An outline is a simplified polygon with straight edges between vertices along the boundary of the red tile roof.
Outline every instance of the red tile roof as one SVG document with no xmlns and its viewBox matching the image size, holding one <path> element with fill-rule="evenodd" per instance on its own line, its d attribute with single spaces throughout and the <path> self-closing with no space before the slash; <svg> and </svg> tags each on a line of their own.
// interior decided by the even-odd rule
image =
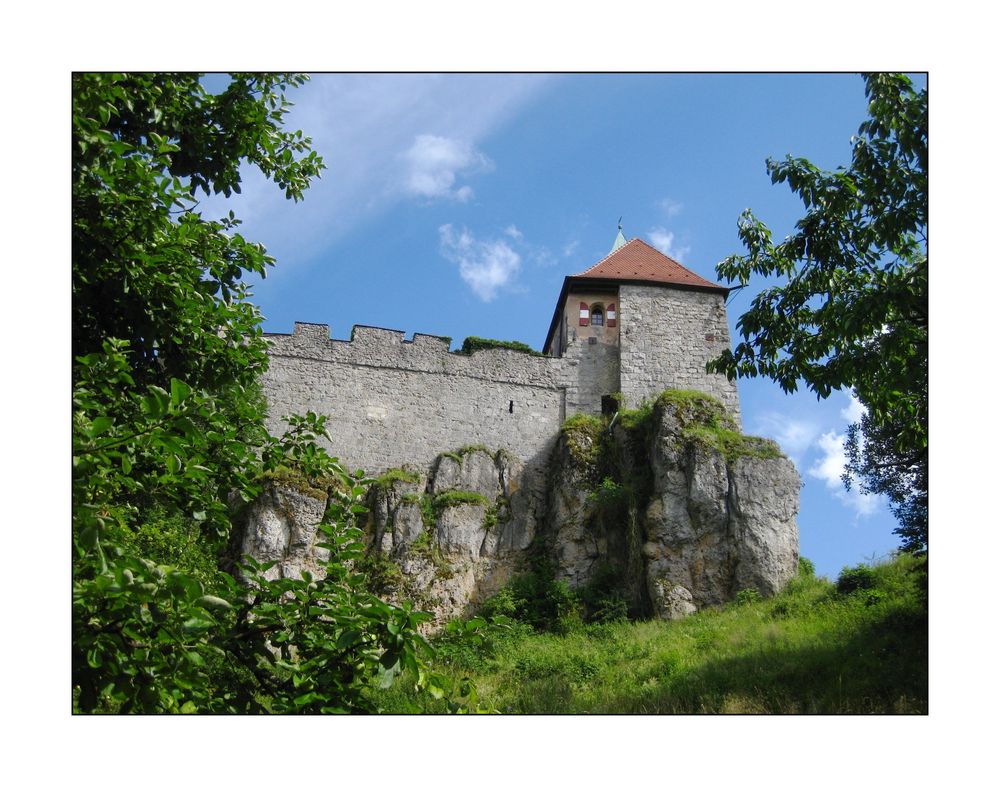
<svg viewBox="0 0 1000 787">
<path fill-rule="evenodd" d="M 681 265 L 676 261 L 636 237 L 582 273 L 569 277 L 571 281 L 594 278 L 624 282 L 649 282 L 653 283 L 683 285 L 723 290 L 727 288 L 704 279 Z"/>
</svg>

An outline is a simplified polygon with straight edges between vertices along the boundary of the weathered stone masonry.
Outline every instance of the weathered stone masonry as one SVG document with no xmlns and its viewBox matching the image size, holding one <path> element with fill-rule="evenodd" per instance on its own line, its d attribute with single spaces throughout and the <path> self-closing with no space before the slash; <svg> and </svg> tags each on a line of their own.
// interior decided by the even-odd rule
<svg viewBox="0 0 1000 787">
<path fill-rule="evenodd" d="M 705 364 L 731 346 L 724 297 L 714 293 L 658 287 L 622 285 L 619 292 L 622 321 L 620 360 L 620 389 L 627 403 L 633 407 L 643 400 L 656 396 L 666 388 L 700 390 L 721 401 L 740 424 L 740 407 L 735 383 L 724 376 L 705 374 Z"/>
<path fill-rule="evenodd" d="M 297 323 L 291 335 L 269 334 L 271 364 L 263 382 L 269 406 L 269 429 L 274 433 L 282 432 L 282 416 L 310 409 L 328 417 L 334 452 L 349 468 L 361 468 L 373 475 L 404 464 L 426 466 L 440 453 L 475 443 L 506 450 L 528 464 L 546 455 L 567 413 L 567 397 L 572 398 L 574 362 L 536 356 L 505 349 L 480 350 L 469 356 L 449 352 L 447 339 L 419 334 L 406 341 L 402 332 L 356 325 L 351 341 L 331 340 L 328 326 Z"/>
</svg>

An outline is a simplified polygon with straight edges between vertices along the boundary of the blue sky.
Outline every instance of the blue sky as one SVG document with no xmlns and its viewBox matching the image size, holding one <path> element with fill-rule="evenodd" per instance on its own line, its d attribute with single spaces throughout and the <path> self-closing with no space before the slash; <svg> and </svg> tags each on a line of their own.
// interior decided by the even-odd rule
<svg viewBox="0 0 1000 787">
<path fill-rule="evenodd" d="M 356 323 L 453 337 L 454 348 L 468 335 L 520 340 L 540 349 L 563 277 L 583 270 L 608 253 L 621 215 L 625 236 L 642 238 L 714 282 L 716 262 L 741 249 L 735 223 L 748 206 L 780 237 L 790 232 L 803 207 L 786 186 L 771 185 L 764 159 L 792 153 L 827 169 L 849 163 L 850 138 L 866 115 L 863 81 L 856 74 L 382 74 L 320 74 L 290 95 L 295 104 L 287 123 L 312 137 L 328 168 L 299 205 L 285 200 L 279 190 L 248 171 L 241 197 L 203 201 L 206 217 L 233 209 L 244 221 L 244 235 L 265 244 L 278 263 L 265 280 L 254 283 L 254 298 L 266 317 L 265 331 L 289 332 L 295 320 L 330 324 L 334 338 L 347 338 Z M 798 467 L 803 481 L 799 520 L 802 554 L 815 561 L 819 572 L 834 577 L 843 566 L 885 555 L 898 545 L 885 501 L 845 491 L 841 481 L 844 431 L 861 413 L 846 391 L 819 402 L 808 392 L 787 396 L 770 380 L 739 381 L 745 431 L 776 438 Z M 731 330 L 760 285 L 732 296 L 728 309 Z"/>
</svg>

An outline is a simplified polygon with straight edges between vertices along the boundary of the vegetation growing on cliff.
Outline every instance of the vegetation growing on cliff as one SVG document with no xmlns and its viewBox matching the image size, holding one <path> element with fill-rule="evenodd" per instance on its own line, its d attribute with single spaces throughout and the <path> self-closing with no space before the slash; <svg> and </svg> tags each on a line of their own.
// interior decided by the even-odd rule
<svg viewBox="0 0 1000 787">
<path fill-rule="evenodd" d="M 577 413 L 566 419 L 561 426 L 561 433 L 565 436 L 569 450 L 574 460 L 583 465 L 595 464 L 601 456 L 603 435 L 607 427 L 607 421 L 600 417 L 582 413 Z"/>
<path fill-rule="evenodd" d="M 490 349 L 507 349 L 535 356 L 543 356 L 543 353 L 538 352 L 523 342 L 515 341 L 491 339 L 474 336 L 470 336 L 465 339 L 459 352 L 461 354 L 470 355 L 479 350 Z"/>
<path fill-rule="evenodd" d="M 438 515 L 445 508 L 462 505 L 475 505 L 489 507 L 491 502 L 483 495 L 477 492 L 462 490 L 449 490 L 433 496 L 433 506 Z"/>
<path fill-rule="evenodd" d="M 775 458 L 783 456 L 777 444 L 771 440 L 742 434 L 723 404 L 712 397 L 699 391 L 671 389 L 663 392 L 653 400 L 646 400 L 634 409 L 620 408 L 614 416 L 599 417 L 581 413 L 573 415 L 563 423 L 561 430 L 573 461 L 586 471 L 595 498 L 607 508 L 611 502 L 620 503 L 630 498 L 633 504 L 642 502 L 651 482 L 645 457 L 649 452 L 654 426 L 665 410 L 669 409 L 681 425 L 680 438 L 688 445 L 696 445 L 720 452 L 729 464 L 740 457 Z M 621 442 L 613 437 L 613 430 L 623 429 L 627 437 Z M 630 451 L 637 455 L 627 457 L 620 455 Z M 620 492 L 611 496 L 612 486 Z"/>
<path fill-rule="evenodd" d="M 270 482 L 283 487 L 290 488 L 318 500 L 326 501 L 331 489 L 340 492 L 347 492 L 348 488 L 340 478 L 335 475 L 313 478 L 296 467 L 285 465 L 280 465 L 272 469 L 265 470 L 260 477 L 262 481 Z M 369 482 L 365 478 L 364 483 Z"/>
<path fill-rule="evenodd" d="M 372 484 L 383 490 L 387 490 L 398 482 L 409 484 L 416 484 L 419 480 L 419 474 L 415 471 L 404 468 L 393 468 L 374 479 Z"/>
</svg>

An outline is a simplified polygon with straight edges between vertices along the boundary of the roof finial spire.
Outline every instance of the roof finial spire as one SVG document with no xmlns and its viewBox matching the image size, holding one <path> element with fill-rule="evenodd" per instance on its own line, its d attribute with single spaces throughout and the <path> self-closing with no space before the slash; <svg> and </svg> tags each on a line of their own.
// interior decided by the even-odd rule
<svg viewBox="0 0 1000 787">
<path fill-rule="evenodd" d="M 609 254 L 615 252 L 627 243 L 622 231 L 622 217 L 620 217 L 618 221 L 618 233 Z"/>
</svg>

